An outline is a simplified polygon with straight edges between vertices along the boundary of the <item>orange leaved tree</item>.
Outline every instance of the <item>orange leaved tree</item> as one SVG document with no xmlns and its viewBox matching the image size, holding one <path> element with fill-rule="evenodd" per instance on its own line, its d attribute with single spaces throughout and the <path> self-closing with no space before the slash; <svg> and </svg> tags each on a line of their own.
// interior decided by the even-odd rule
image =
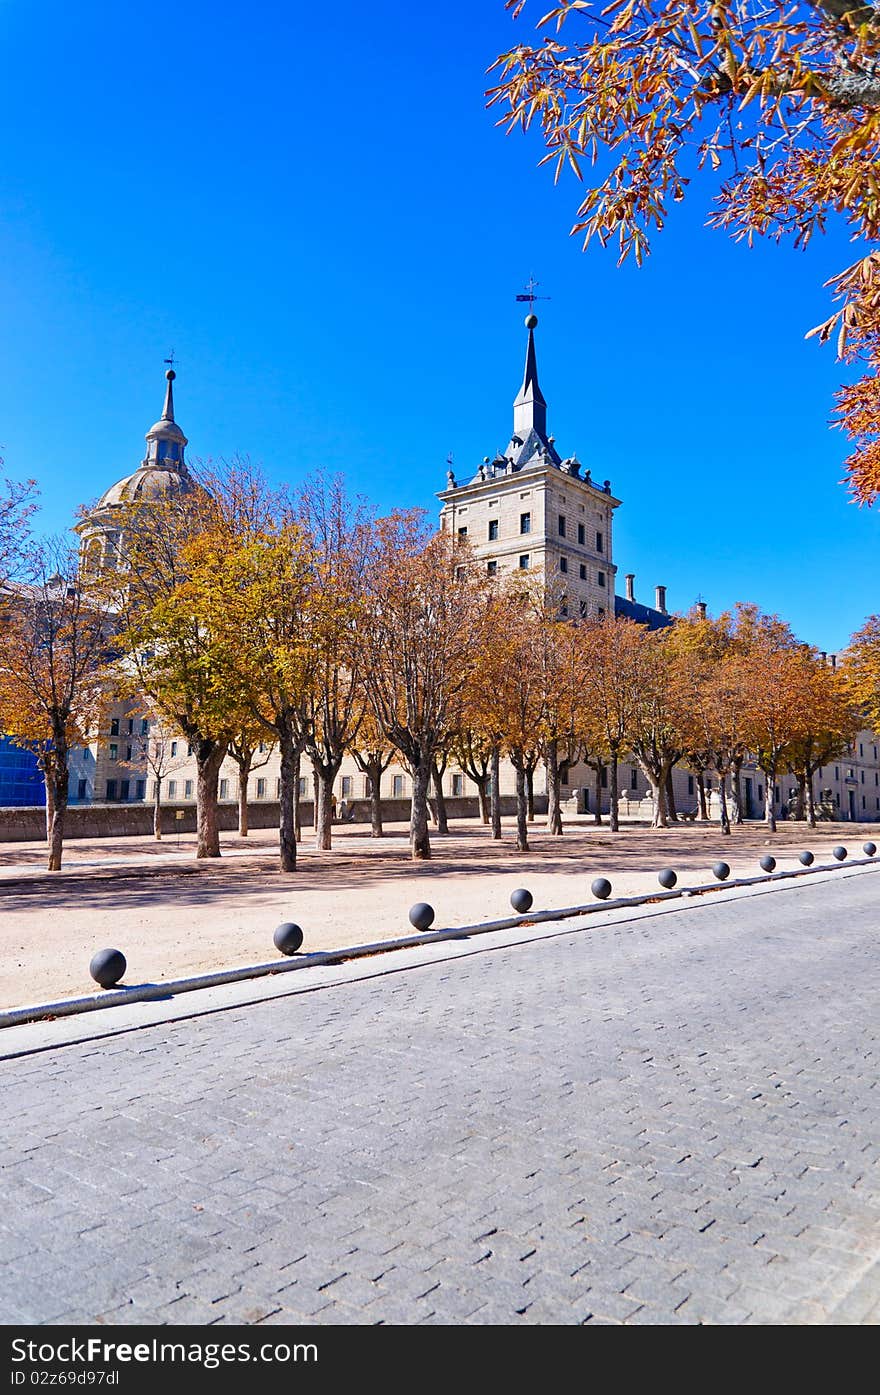
<svg viewBox="0 0 880 1395">
<path fill-rule="evenodd" d="M 489 101 L 504 105 L 507 129 L 540 125 L 548 162 L 591 180 L 573 228 L 587 241 L 616 239 L 622 260 L 631 253 L 638 263 L 648 251 L 650 235 L 664 227 L 670 203 L 685 199 L 695 164 L 717 181 L 716 208 L 710 222 L 738 239 L 768 236 L 803 246 L 832 219 L 849 230 L 859 258 L 830 282 L 839 307 L 817 331 L 824 340 L 835 334 L 840 356 L 864 366 L 864 377 L 838 394 L 840 422 L 856 445 L 848 464 L 854 494 L 867 503 L 880 493 L 880 52 L 880 9 L 863 0 L 772 0 L 756 7 L 747 0 L 612 0 L 605 6 L 585 0 L 559 0 L 539 21 L 540 37 L 523 41 L 495 62 L 500 75 Z M 517 16 L 526 8 L 526 0 L 506 0 Z"/>
</svg>

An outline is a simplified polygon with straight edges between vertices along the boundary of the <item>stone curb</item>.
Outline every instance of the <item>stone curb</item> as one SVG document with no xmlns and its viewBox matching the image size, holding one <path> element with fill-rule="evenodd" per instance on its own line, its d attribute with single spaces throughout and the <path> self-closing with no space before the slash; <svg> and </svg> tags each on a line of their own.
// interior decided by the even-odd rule
<svg viewBox="0 0 880 1395">
<path fill-rule="evenodd" d="M 715 893 L 849 868 L 871 866 L 880 867 L 880 858 L 855 859 L 774 872 L 753 877 L 645 893 L 638 896 L 593 902 L 588 905 L 527 913 L 476 925 L 426 932 L 333 951 L 322 951 L 264 963 L 129 988 L 109 989 L 82 997 L 24 1006 L 0 1012 L 0 1029 L 38 1021 L 84 1013 L 117 1006 L 168 999 L 184 993 L 226 985 L 241 981 L 380 955 L 398 950 L 462 939 L 504 930 L 594 914 L 606 911 Z"/>
</svg>

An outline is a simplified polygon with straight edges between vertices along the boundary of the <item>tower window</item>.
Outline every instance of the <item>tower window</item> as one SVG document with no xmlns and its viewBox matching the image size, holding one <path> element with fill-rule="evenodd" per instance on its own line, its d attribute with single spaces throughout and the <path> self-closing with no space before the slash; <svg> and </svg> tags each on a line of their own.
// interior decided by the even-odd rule
<svg viewBox="0 0 880 1395">
<path fill-rule="evenodd" d="M 604 544 L 603 533 L 600 531 L 596 531 L 596 551 L 600 553 L 604 552 Z"/>
<path fill-rule="evenodd" d="M 529 554 L 524 554 L 519 557 L 519 569 L 524 570 L 529 568 Z"/>
<path fill-rule="evenodd" d="M 606 583 L 605 573 L 603 571 L 599 571 L 597 575 L 597 582 L 600 587 L 605 587 Z"/>
<path fill-rule="evenodd" d="M 488 541 L 494 541 L 498 539 L 499 520 L 495 519 L 491 519 L 488 524 Z"/>
<path fill-rule="evenodd" d="M 577 526 L 577 543 L 582 546 L 585 545 L 585 528 L 584 524 L 580 523 Z"/>
<path fill-rule="evenodd" d="M 119 718 L 112 718 L 110 724 L 110 735 L 119 735 Z"/>
<path fill-rule="evenodd" d="M 468 536 L 468 530 L 467 526 L 463 526 L 458 528 L 458 536 L 463 538 Z"/>
<path fill-rule="evenodd" d="M 580 564 L 579 569 L 579 575 L 581 580 L 587 580 L 587 568 L 585 564 Z"/>
<path fill-rule="evenodd" d="M 487 571 L 488 575 L 495 575 L 497 572 L 497 561 L 491 559 L 487 564 Z"/>
<path fill-rule="evenodd" d="M 558 517 L 558 535 L 562 537 L 566 536 L 566 516 L 561 514 Z"/>
<path fill-rule="evenodd" d="M 520 514 L 520 534 L 529 534 L 531 531 L 531 512 L 525 512 Z"/>
<path fill-rule="evenodd" d="M 568 573 L 568 561 L 566 557 L 562 557 L 559 564 L 560 572 L 564 573 Z"/>
</svg>

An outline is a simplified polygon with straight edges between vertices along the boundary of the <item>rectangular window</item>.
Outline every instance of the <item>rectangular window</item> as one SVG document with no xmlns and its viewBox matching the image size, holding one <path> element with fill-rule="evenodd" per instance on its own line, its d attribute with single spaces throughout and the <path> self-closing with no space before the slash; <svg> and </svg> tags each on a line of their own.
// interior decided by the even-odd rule
<svg viewBox="0 0 880 1395">
<path fill-rule="evenodd" d="M 606 612 L 604 607 L 600 606 L 597 609 L 597 614 L 600 619 L 604 617 Z"/>
<path fill-rule="evenodd" d="M 219 792 L 219 796 L 221 800 L 226 800 L 229 796 L 229 781 L 227 777 L 226 779 L 220 779 Z"/>
<path fill-rule="evenodd" d="M 110 724 L 110 735 L 119 735 L 119 718 L 112 718 Z"/>
<path fill-rule="evenodd" d="M 132 759 L 132 753 L 133 749 L 130 744 L 126 746 L 126 760 L 130 762 Z"/>
<path fill-rule="evenodd" d="M 597 574 L 597 583 L 599 586 L 604 588 L 606 585 L 606 577 L 604 571 L 599 571 Z"/>
<path fill-rule="evenodd" d="M 176 757 L 178 748 L 178 743 L 176 740 L 172 740 L 171 745 L 171 756 L 172 758 Z"/>
<path fill-rule="evenodd" d="M 275 787 L 275 798 L 280 800 L 281 792 L 281 779 L 276 777 Z"/>
<path fill-rule="evenodd" d="M 184 799 L 192 799 L 193 795 L 193 781 L 189 779 L 185 781 L 184 788 Z"/>
<path fill-rule="evenodd" d="M 860 743 L 859 748 L 859 752 L 860 758 L 863 758 L 864 754 L 864 750 L 863 745 L 864 744 Z"/>
<path fill-rule="evenodd" d="M 494 541 L 498 539 L 499 520 L 495 519 L 491 519 L 488 524 L 488 541 Z"/>
<path fill-rule="evenodd" d="M 585 525 L 580 522 L 577 526 L 577 539 L 578 545 L 585 546 Z"/>
<path fill-rule="evenodd" d="M 118 758 L 118 745 L 115 743 L 110 743 L 109 750 L 109 759 L 115 762 Z"/>
<path fill-rule="evenodd" d="M 120 800 L 128 800 L 130 791 L 130 780 L 122 780 L 120 786 Z"/>
<path fill-rule="evenodd" d="M 596 550 L 598 553 L 602 553 L 604 549 L 604 544 L 603 533 L 600 531 L 596 531 Z"/>
<path fill-rule="evenodd" d="M 762 785 L 758 784 L 757 789 L 757 797 L 758 801 L 763 801 L 764 797 L 764 791 Z"/>
<path fill-rule="evenodd" d="M 585 564 L 580 564 L 579 569 L 579 575 L 581 580 L 587 580 L 587 569 Z"/>
<path fill-rule="evenodd" d="M 529 554 L 524 554 L 519 557 L 519 569 L 524 570 L 529 568 Z"/>
<path fill-rule="evenodd" d="M 487 575 L 493 575 L 497 574 L 497 561 L 491 559 L 487 564 Z"/>
<path fill-rule="evenodd" d="M 864 784 L 865 782 L 865 774 L 864 770 L 861 770 L 860 775 L 861 779 L 861 783 Z"/>
<path fill-rule="evenodd" d="M 560 573 L 568 573 L 568 563 L 567 558 L 563 557 L 560 560 Z"/>
<path fill-rule="evenodd" d="M 588 603 L 585 599 L 581 599 L 579 603 L 579 610 L 581 618 L 586 618 L 588 613 Z"/>
<path fill-rule="evenodd" d="M 190 757 L 193 755 L 194 748 L 192 742 L 187 742 L 187 756 Z M 260 750 L 262 751 L 263 747 L 261 743 Z"/>
<path fill-rule="evenodd" d="M 127 731 L 129 735 L 133 734 L 134 728 L 134 719 L 129 717 L 127 724 Z"/>
<path fill-rule="evenodd" d="M 689 796 L 693 796 L 694 792 L 694 779 L 693 775 L 688 775 L 687 780 L 687 791 Z"/>
<path fill-rule="evenodd" d="M 866 798 L 863 794 L 861 804 L 862 809 L 866 809 Z"/>
<path fill-rule="evenodd" d="M 779 792 L 779 787 L 774 785 L 774 799 L 777 803 L 780 797 Z"/>
<path fill-rule="evenodd" d="M 468 533 L 468 529 L 466 525 L 458 528 L 458 536 L 462 538 L 467 537 Z"/>
<path fill-rule="evenodd" d="M 106 795 L 108 801 L 116 800 L 117 796 L 117 780 L 107 780 Z"/>
<path fill-rule="evenodd" d="M 601 788 L 606 789 L 608 788 L 608 767 L 603 765 L 601 771 Z"/>
<path fill-rule="evenodd" d="M 298 783 L 298 792 L 301 799 L 306 797 L 307 789 L 307 782 L 305 777 L 300 777 Z"/>
<path fill-rule="evenodd" d="M 834 776 L 835 780 L 839 780 L 839 767 L 835 766 L 834 772 Z"/>
<path fill-rule="evenodd" d="M 170 800 L 176 798 L 177 786 L 177 782 L 174 780 L 170 780 L 168 786 L 168 796 Z"/>
<path fill-rule="evenodd" d="M 463 775 L 459 773 L 452 776 L 452 793 L 454 797 L 460 797 L 464 795 Z"/>
<path fill-rule="evenodd" d="M 78 779 L 78 789 L 77 798 L 81 800 L 86 797 L 87 785 L 87 781 L 84 779 Z"/>
<path fill-rule="evenodd" d="M 350 799 L 352 796 L 352 777 L 348 776 L 342 777 L 341 788 L 341 796 L 345 799 Z"/>
<path fill-rule="evenodd" d="M 259 778 L 257 781 L 257 798 L 260 799 L 265 798 L 266 792 L 266 782 L 265 778 Z"/>
<path fill-rule="evenodd" d="M 398 799 L 404 797 L 404 778 L 400 775 L 394 775 L 392 785 L 393 797 Z"/>
<path fill-rule="evenodd" d="M 531 531 L 531 512 L 525 512 L 520 514 L 520 534 L 529 534 Z"/>
<path fill-rule="evenodd" d="M 631 777 L 630 786 L 632 790 L 637 790 L 637 771 L 633 768 L 631 771 Z"/>
<path fill-rule="evenodd" d="M 147 718 L 143 718 L 141 722 L 141 735 L 147 736 L 149 732 L 149 721 Z"/>
<path fill-rule="evenodd" d="M 566 536 L 566 516 L 561 514 L 558 517 L 558 534 L 561 538 Z"/>
</svg>

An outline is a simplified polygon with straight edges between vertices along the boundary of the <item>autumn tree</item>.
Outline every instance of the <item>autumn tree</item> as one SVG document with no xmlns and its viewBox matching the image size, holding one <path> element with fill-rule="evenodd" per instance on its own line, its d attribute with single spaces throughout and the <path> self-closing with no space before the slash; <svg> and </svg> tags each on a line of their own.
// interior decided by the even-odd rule
<svg viewBox="0 0 880 1395">
<path fill-rule="evenodd" d="M 333 788 L 346 753 L 355 738 L 362 713 L 361 697 L 363 652 L 356 639 L 356 626 L 362 604 L 371 552 L 372 511 L 363 499 L 349 497 L 342 476 L 326 477 L 319 472 L 304 485 L 298 494 L 296 516 L 314 551 L 316 567 L 320 577 L 321 606 L 312 608 L 311 642 L 314 664 L 313 681 L 304 694 L 303 744 L 316 776 L 315 836 L 318 849 L 331 848 Z"/>
<path fill-rule="evenodd" d="M 817 826 L 813 780 L 820 769 L 845 753 L 856 737 L 859 727 L 858 711 L 849 696 L 843 672 L 832 667 L 814 651 L 808 651 L 809 663 L 802 676 L 803 689 L 803 704 L 799 729 L 786 748 L 786 767 L 796 778 L 798 791 L 797 817 L 806 819 L 810 827 Z"/>
<path fill-rule="evenodd" d="M 806 645 L 776 646 L 769 635 L 764 635 L 750 649 L 730 661 L 735 680 L 744 695 L 744 732 L 746 741 L 765 777 L 765 820 L 771 832 L 775 832 L 777 825 L 774 804 L 774 789 L 778 775 L 784 768 L 793 745 L 804 737 L 809 727 L 809 703 L 811 698 L 814 660 Z"/>
<path fill-rule="evenodd" d="M 165 778 L 186 765 L 187 757 L 178 755 L 176 750 L 178 743 L 173 734 L 165 731 L 162 726 L 162 720 L 156 710 L 142 701 L 137 709 L 148 723 L 148 731 L 133 742 L 137 753 L 137 759 L 127 763 L 132 770 L 146 770 L 152 778 L 153 788 L 153 828 L 155 840 L 161 841 L 162 835 L 161 812 L 162 787 Z"/>
<path fill-rule="evenodd" d="M 612 832 L 619 832 L 619 762 L 626 749 L 640 690 L 647 637 L 644 627 L 633 621 L 610 614 L 581 627 L 583 702 L 591 717 L 594 729 L 593 743 L 599 755 L 606 754 L 609 772 L 609 824 Z"/>
<path fill-rule="evenodd" d="M 88 742 L 101 726 L 111 629 L 110 619 L 100 599 L 79 576 L 77 551 L 62 540 L 33 543 L 24 550 L 23 563 L 28 580 L 3 593 L 0 599 L 0 726 L 17 744 L 34 752 L 45 777 L 47 807 L 48 871 L 60 871 L 68 800 L 70 752 Z"/>
<path fill-rule="evenodd" d="M 639 763 L 651 787 L 653 803 L 652 827 L 666 827 L 669 821 L 668 785 L 671 772 L 683 753 L 684 739 L 681 728 L 680 656 L 666 643 L 667 631 L 653 632 L 645 631 L 643 646 L 632 655 L 635 666 L 634 683 L 636 696 L 629 718 L 628 747 Z"/>
<path fill-rule="evenodd" d="M 237 789 L 238 809 L 238 834 L 242 837 L 249 836 L 248 806 L 249 782 L 251 773 L 266 766 L 271 758 L 275 747 L 271 741 L 267 744 L 265 723 L 253 715 L 252 711 L 246 709 L 235 723 L 228 743 L 228 755 L 238 769 Z"/>
<path fill-rule="evenodd" d="M 738 239 L 768 236 L 803 246 L 833 218 L 848 229 L 860 252 L 857 261 L 829 282 L 839 307 L 816 332 L 825 340 L 836 334 L 839 356 L 864 368 L 862 379 L 838 393 L 839 422 L 856 446 L 847 464 L 855 496 L 868 503 L 880 493 L 880 250 L 880 9 L 862 0 L 773 0 L 758 8 L 741 0 L 613 0 L 603 8 L 582 0 L 560 0 L 538 21 L 542 34 L 533 44 L 526 39 L 498 59 L 490 102 L 502 106 L 507 130 L 538 125 L 557 179 L 565 166 L 582 180 L 590 167 L 598 170 L 581 202 L 573 230 L 588 242 L 617 240 L 620 262 L 631 254 L 638 263 L 648 253 L 651 234 L 664 228 L 670 203 L 684 200 L 696 165 L 717 181 L 711 224 Z M 506 0 L 518 17 L 527 0 Z"/>
<path fill-rule="evenodd" d="M 179 731 L 193 747 L 197 770 L 197 858 L 220 857 L 219 828 L 217 812 L 219 774 L 239 709 L 233 687 L 227 682 L 226 651 L 211 620 L 211 575 L 205 568 L 200 539 L 223 529 L 236 514 L 247 515 L 248 500 L 238 496 L 234 469 L 211 479 L 211 490 L 203 484 L 192 492 L 128 503 L 120 508 L 117 525 L 120 538 L 114 557 L 100 579 L 120 617 L 118 681 L 132 696 L 143 696 L 160 716 L 163 726 Z"/>
<path fill-rule="evenodd" d="M 461 722 L 463 697 L 479 638 L 478 623 L 483 583 L 465 542 L 428 532 L 422 510 L 397 512 L 375 524 L 357 633 L 366 690 L 378 726 L 402 758 L 412 778 L 410 845 L 413 859 L 428 859 L 431 854 L 428 826 L 428 792 L 434 760 Z"/>
<path fill-rule="evenodd" d="M 375 714 L 366 698 L 366 693 L 363 684 L 359 690 L 361 697 L 361 709 L 351 753 L 356 765 L 367 778 L 371 818 L 371 836 L 378 839 L 384 836 L 381 794 L 381 778 L 394 759 L 395 751 L 376 720 Z"/>
<path fill-rule="evenodd" d="M 851 698 L 863 715 L 865 725 L 876 733 L 880 733 L 880 615 L 872 615 L 852 638 L 849 647 L 843 657 L 843 670 L 849 694 Z"/>
<path fill-rule="evenodd" d="M 489 794 L 493 746 L 491 742 L 465 720 L 460 730 L 454 734 L 452 746 L 452 753 L 462 772 L 470 779 L 477 789 L 479 817 L 484 825 L 488 825 L 490 821 Z"/>
</svg>

